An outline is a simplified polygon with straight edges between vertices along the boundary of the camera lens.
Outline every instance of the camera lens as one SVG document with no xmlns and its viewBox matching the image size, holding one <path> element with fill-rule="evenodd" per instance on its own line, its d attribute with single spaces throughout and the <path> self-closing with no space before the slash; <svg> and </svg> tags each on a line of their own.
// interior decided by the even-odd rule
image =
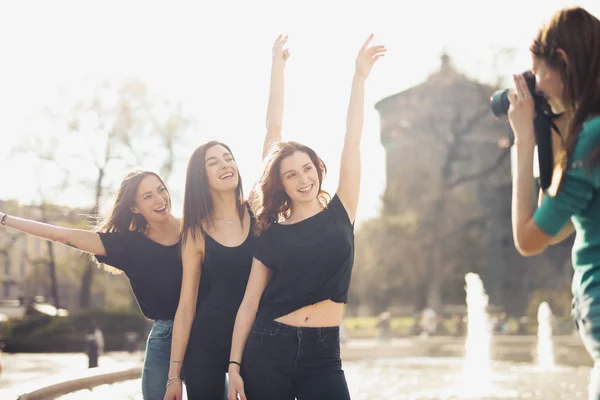
<svg viewBox="0 0 600 400">
<path fill-rule="evenodd" d="M 492 95 L 490 99 L 491 107 L 492 111 L 496 117 L 500 117 L 505 116 L 508 112 L 509 107 L 510 103 L 508 99 L 508 94 L 511 89 L 505 89 L 503 90 L 498 90 Z"/>
</svg>

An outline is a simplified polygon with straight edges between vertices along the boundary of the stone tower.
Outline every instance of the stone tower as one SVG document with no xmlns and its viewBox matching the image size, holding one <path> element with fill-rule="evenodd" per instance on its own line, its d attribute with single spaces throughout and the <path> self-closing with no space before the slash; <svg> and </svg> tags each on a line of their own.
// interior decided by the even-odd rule
<svg viewBox="0 0 600 400">
<path fill-rule="evenodd" d="M 385 214 L 401 214 L 410 211 L 422 222 L 423 251 L 427 270 L 425 276 L 427 291 L 426 306 L 438 308 L 447 303 L 464 304 L 464 274 L 469 271 L 481 273 L 486 283 L 502 281 L 506 263 L 502 249 L 512 242 L 510 226 L 510 160 L 507 153 L 498 148 L 498 141 L 510 133 L 509 123 L 497 119 L 490 110 L 489 99 L 495 88 L 470 79 L 455 69 L 449 56 L 443 53 L 440 67 L 422 83 L 381 100 L 375 106 L 380 115 L 381 142 L 385 149 L 387 182 L 383 200 Z M 452 235 L 466 235 L 474 227 L 486 237 L 473 241 L 457 239 L 451 244 Z M 487 284 L 492 302 L 501 302 L 501 291 L 493 285 Z M 460 252 L 484 255 L 462 258 L 454 256 Z M 449 262 L 457 262 L 459 266 L 449 266 Z M 473 249 L 475 241 L 481 249 Z"/>
</svg>

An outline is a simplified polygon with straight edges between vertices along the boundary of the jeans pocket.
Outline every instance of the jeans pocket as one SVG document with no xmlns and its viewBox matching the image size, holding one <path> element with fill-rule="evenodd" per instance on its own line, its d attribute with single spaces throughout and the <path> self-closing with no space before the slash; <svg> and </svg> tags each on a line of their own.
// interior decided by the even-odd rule
<svg viewBox="0 0 600 400">
<path fill-rule="evenodd" d="M 170 339 L 172 334 L 172 328 L 167 326 L 154 326 L 151 331 L 149 337 L 150 340 L 157 339 Z"/>
<path fill-rule="evenodd" d="M 249 335 L 246 343 L 246 347 L 249 348 L 261 347 L 263 345 L 264 341 L 264 334 L 260 332 L 252 331 Z"/>
</svg>

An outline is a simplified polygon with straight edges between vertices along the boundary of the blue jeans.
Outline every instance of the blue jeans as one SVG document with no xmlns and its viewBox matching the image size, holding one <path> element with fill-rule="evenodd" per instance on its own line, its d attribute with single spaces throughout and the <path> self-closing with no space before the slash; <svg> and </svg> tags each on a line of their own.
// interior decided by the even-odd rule
<svg viewBox="0 0 600 400">
<path fill-rule="evenodd" d="M 583 295 L 574 297 L 572 304 L 572 315 L 583 343 L 587 351 L 594 361 L 594 365 L 591 371 L 589 387 L 589 400 L 600 400 L 600 293 L 592 295 Z"/>
<path fill-rule="evenodd" d="M 142 375 L 142 391 L 144 400 L 163 400 L 166 390 L 166 386 L 169 368 L 173 322 L 172 320 L 158 320 L 154 322 L 153 327 L 148 337 L 147 342 Z"/>
</svg>

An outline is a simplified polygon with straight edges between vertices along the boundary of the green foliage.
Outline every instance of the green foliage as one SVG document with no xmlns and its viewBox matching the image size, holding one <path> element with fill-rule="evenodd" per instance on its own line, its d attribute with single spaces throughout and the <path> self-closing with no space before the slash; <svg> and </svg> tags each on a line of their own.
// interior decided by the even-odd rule
<svg viewBox="0 0 600 400">
<path fill-rule="evenodd" d="M 136 332 L 141 339 L 147 334 L 149 322 L 137 312 L 127 311 L 92 311 L 64 317 L 53 317 L 42 315 L 29 316 L 22 320 L 11 323 L 7 327 L 5 338 L 6 344 L 5 352 L 79 352 L 84 350 L 85 335 L 93 324 L 102 330 L 105 342 L 105 351 L 126 350 L 126 332 Z"/>
</svg>

